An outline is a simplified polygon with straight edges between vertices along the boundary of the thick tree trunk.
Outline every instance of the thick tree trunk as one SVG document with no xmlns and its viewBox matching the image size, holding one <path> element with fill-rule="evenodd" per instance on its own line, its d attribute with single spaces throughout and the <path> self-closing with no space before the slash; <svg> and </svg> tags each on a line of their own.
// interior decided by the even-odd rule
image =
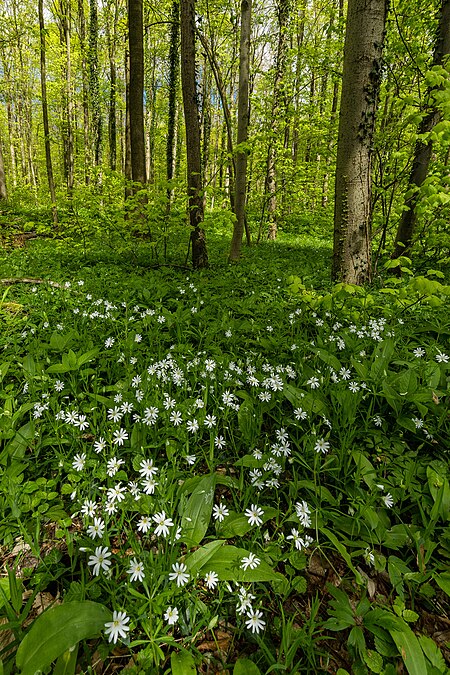
<svg viewBox="0 0 450 675">
<path fill-rule="evenodd" d="M 56 197 L 51 153 L 49 127 L 46 79 L 46 51 L 45 30 L 43 8 L 43 0 L 38 0 L 39 25 L 40 31 L 40 59 L 42 108 L 43 116 L 44 144 L 45 150 L 47 175 L 51 200 L 53 221 L 56 227 L 58 224 L 58 217 L 56 203 Z"/>
<path fill-rule="evenodd" d="M 134 193 L 131 186 L 132 180 L 131 146 L 130 114 L 130 68 L 129 51 L 126 47 L 125 54 L 125 88 L 126 110 L 125 114 L 124 153 L 124 164 L 125 186 L 125 200 Z"/>
<path fill-rule="evenodd" d="M 191 227 L 192 261 L 194 268 L 202 268 L 208 266 L 208 260 L 205 234 L 201 224 L 204 218 L 204 213 L 201 177 L 200 126 L 199 121 L 197 93 L 195 75 L 195 0 L 181 0 L 181 77 L 186 136 L 188 201 L 189 219 Z"/>
<path fill-rule="evenodd" d="M 277 148 L 278 139 L 281 129 L 280 121 L 283 78 L 285 71 L 285 66 L 287 46 L 287 26 L 289 18 L 290 6 L 290 0 L 279 0 L 277 4 L 278 32 L 278 39 L 275 63 L 275 75 L 273 87 L 273 93 L 271 117 L 271 130 L 269 140 L 266 173 L 266 183 L 268 228 L 268 232 L 267 236 L 269 240 L 275 240 L 277 235 L 277 200 L 276 196 L 277 186 L 276 174 Z"/>
<path fill-rule="evenodd" d="M 144 186 L 146 182 L 145 144 L 144 125 L 144 60 L 143 37 L 143 0 L 128 0 L 128 20 L 130 67 L 129 104 L 130 126 L 131 154 L 132 177 L 133 181 Z"/>
<path fill-rule="evenodd" d="M 249 115 L 249 90 L 250 56 L 251 22 L 252 0 L 242 0 L 241 7 L 241 21 L 239 67 L 238 119 L 236 165 L 235 210 L 236 219 L 234 226 L 229 257 L 229 261 L 237 261 L 240 256 L 243 235 L 245 224 L 246 191 L 247 185 L 247 167 L 248 149 L 241 146 L 247 143 L 248 137 Z"/>
<path fill-rule="evenodd" d="M 381 75 L 381 61 L 387 6 L 386 0 L 349 0 L 348 7 L 344 55 L 342 90 L 340 110 L 335 190 L 333 278 L 347 283 L 360 284 L 371 280 L 371 159 L 372 141 Z"/>
<path fill-rule="evenodd" d="M 409 182 L 408 196 L 405 200 L 405 207 L 398 228 L 395 241 L 395 247 L 391 258 L 395 259 L 408 253 L 412 243 L 417 220 L 416 208 L 420 189 L 427 175 L 432 153 L 433 142 L 430 138 L 427 142 L 417 140 Z M 443 0 L 441 5 L 437 36 L 432 65 L 437 66 L 442 64 L 445 57 L 450 54 L 450 0 Z M 437 109 L 433 107 L 422 120 L 418 129 L 418 135 L 428 134 L 440 120 L 441 116 Z M 429 88 L 426 99 L 430 101 L 432 91 L 437 88 Z"/>
</svg>

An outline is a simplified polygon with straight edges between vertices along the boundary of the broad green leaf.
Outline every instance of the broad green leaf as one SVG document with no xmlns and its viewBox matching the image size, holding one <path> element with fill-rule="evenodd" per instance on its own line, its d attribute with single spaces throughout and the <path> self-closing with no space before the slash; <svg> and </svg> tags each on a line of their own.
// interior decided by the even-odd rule
<svg viewBox="0 0 450 675">
<path fill-rule="evenodd" d="M 74 675 L 76 668 L 77 664 L 78 650 L 78 645 L 74 648 L 72 648 L 63 653 L 58 659 L 54 669 L 52 675 Z"/>
<path fill-rule="evenodd" d="M 107 621 L 111 620 L 111 612 L 104 605 L 90 601 L 70 602 L 51 607 L 39 616 L 35 620 L 19 646 L 16 656 L 16 665 L 21 671 L 22 675 L 33 675 L 39 670 L 43 671 L 56 659 L 83 639 L 93 637 L 101 631 Z"/>
<path fill-rule="evenodd" d="M 423 652 L 416 636 L 408 625 L 399 617 L 393 617 L 397 630 L 387 628 L 397 647 L 407 669 L 409 675 L 424 675 L 427 671 L 426 663 Z"/>
<path fill-rule="evenodd" d="M 301 390 L 290 384 L 286 384 L 283 389 L 284 394 L 294 408 L 301 407 L 309 414 L 316 413 L 329 418 L 328 408 L 325 402 L 321 399 L 319 394 Z"/>
<path fill-rule="evenodd" d="M 311 350 L 325 363 L 331 366 L 337 373 L 341 368 L 341 363 L 334 355 L 323 349 L 317 348 Z"/>
<path fill-rule="evenodd" d="M 195 575 L 203 566 L 207 564 L 216 551 L 226 543 L 225 540 L 215 540 L 199 548 L 193 553 L 185 558 L 184 562 L 190 571 L 191 575 Z"/>
<path fill-rule="evenodd" d="M 216 474 L 211 474 L 202 478 L 190 496 L 185 507 L 183 508 L 181 525 L 182 529 L 182 539 L 191 546 L 198 545 L 205 535 L 208 528 L 211 517 L 214 499 L 214 491 L 216 480 Z"/>
<path fill-rule="evenodd" d="M 83 354 L 77 357 L 77 366 L 78 368 L 92 360 L 97 356 L 99 352 L 99 348 L 95 348 L 91 350 L 90 350 Z"/>
<path fill-rule="evenodd" d="M 238 514 L 231 512 L 220 525 L 220 534 L 227 538 L 230 538 L 236 536 L 242 536 L 251 530 L 253 526 L 249 524 L 247 516 L 244 514 Z M 260 517 L 264 523 L 278 515 L 278 510 L 272 507 L 263 507 L 264 514 Z"/>
<path fill-rule="evenodd" d="M 247 568 L 245 571 L 242 567 L 242 559 L 249 557 L 249 551 L 229 545 L 225 545 L 217 549 L 204 565 L 198 570 L 203 574 L 209 571 L 215 571 L 218 575 L 220 580 L 240 582 L 274 581 L 285 578 L 280 573 L 276 573 L 261 557 L 258 566 L 254 569 Z"/>
<path fill-rule="evenodd" d="M 253 404 L 251 400 L 246 400 L 239 406 L 238 419 L 239 428 L 246 443 L 250 444 L 254 442 L 258 434 L 260 426 L 260 421 L 256 418 Z"/>
<path fill-rule="evenodd" d="M 233 671 L 233 675 L 260 675 L 260 670 L 254 662 L 249 659 L 241 657 L 235 663 Z"/>
<path fill-rule="evenodd" d="M 184 650 L 178 653 L 172 651 L 171 658 L 171 665 L 172 675 L 191 675 L 197 672 L 193 656 L 188 651 Z"/>
<path fill-rule="evenodd" d="M 366 664 L 371 672 L 378 674 L 382 672 L 383 664 L 383 660 L 381 656 L 376 651 L 372 650 L 367 650 L 363 652 L 363 657 Z"/>
<path fill-rule="evenodd" d="M 429 660 L 433 667 L 437 668 L 440 673 L 447 673 L 448 671 L 446 667 L 445 661 L 443 656 L 440 650 L 435 643 L 430 637 L 423 635 L 418 636 L 419 643 L 427 659 Z"/>
<path fill-rule="evenodd" d="M 352 450 L 352 456 L 355 463 L 358 471 L 362 478 L 369 488 L 373 489 L 377 478 L 377 473 L 375 469 L 371 463 L 366 457 L 363 453 L 358 450 Z"/>
<path fill-rule="evenodd" d="M 34 422 L 28 422 L 19 429 L 4 450 L 11 458 L 22 459 L 29 444 L 34 439 L 35 431 L 35 427 Z"/>
<path fill-rule="evenodd" d="M 450 597 L 450 572 L 442 572 L 444 573 L 434 575 L 434 579 L 440 588 Z"/>
</svg>

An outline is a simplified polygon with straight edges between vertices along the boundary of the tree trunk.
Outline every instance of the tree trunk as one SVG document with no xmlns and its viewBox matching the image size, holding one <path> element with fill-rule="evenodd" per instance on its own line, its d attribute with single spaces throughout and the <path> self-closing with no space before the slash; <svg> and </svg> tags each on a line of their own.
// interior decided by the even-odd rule
<svg viewBox="0 0 450 675">
<path fill-rule="evenodd" d="M 81 72 L 82 85 L 83 128 L 84 162 L 84 176 L 85 184 L 88 185 L 90 177 L 91 155 L 90 149 L 89 94 L 87 78 L 87 73 L 88 67 L 86 55 L 86 32 L 84 6 L 84 0 L 78 0 L 78 11 L 79 33 L 82 74 Z"/>
<path fill-rule="evenodd" d="M 126 102 L 125 123 L 124 146 L 125 144 L 124 155 L 125 194 L 125 199 L 126 199 L 133 194 L 132 185 L 131 143 L 130 116 L 130 66 L 129 51 L 126 47 L 125 54 L 125 96 Z"/>
<path fill-rule="evenodd" d="M 248 149 L 241 146 L 247 143 L 248 137 L 249 113 L 249 89 L 250 55 L 251 23 L 252 0 L 241 0 L 241 21 L 239 67 L 238 119 L 236 165 L 235 210 L 236 219 L 234 226 L 229 257 L 229 261 L 237 261 L 240 256 L 243 235 L 245 224 L 246 191 L 247 185 L 247 167 Z"/>
<path fill-rule="evenodd" d="M 275 75 L 273 87 L 273 94 L 271 116 L 271 127 L 268 150 L 266 174 L 267 211 L 268 221 L 268 240 L 275 240 L 277 235 L 277 214 L 276 216 L 277 202 L 276 194 L 277 186 L 276 176 L 277 144 L 281 126 L 279 122 L 281 111 L 282 86 L 285 69 L 285 65 L 287 46 L 287 26 L 289 18 L 289 0 L 280 0 L 277 2 L 278 34 L 278 39 L 275 63 Z"/>
<path fill-rule="evenodd" d="M 7 200 L 8 195 L 7 194 L 7 189 L 5 172 L 4 165 L 2 146 L 2 142 L 0 138 L 0 200 Z"/>
<path fill-rule="evenodd" d="M 98 67 L 98 23 L 97 0 L 90 0 L 89 46 L 89 88 L 92 116 L 92 120 L 94 148 L 94 158 L 95 166 L 99 166 L 101 159 L 102 131 L 102 122 Z"/>
<path fill-rule="evenodd" d="M 408 253 L 412 243 L 417 220 L 416 208 L 419 196 L 419 190 L 427 176 L 433 144 L 432 138 L 425 141 L 419 139 L 416 143 L 412 167 L 409 179 L 408 195 L 405 200 L 405 208 L 402 214 L 396 235 L 394 251 L 391 258 L 395 259 Z M 437 36 L 432 66 L 442 65 L 444 58 L 450 54 L 450 0 L 443 0 L 441 5 Z M 441 117 L 440 111 L 433 106 L 422 120 L 418 129 L 418 136 L 430 133 Z M 426 100 L 430 102 L 432 92 L 440 87 L 435 87 L 428 90 Z"/>
<path fill-rule="evenodd" d="M 187 168 L 187 176 L 189 220 L 191 226 L 192 262 L 194 268 L 200 268 L 207 267 L 208 261 L 205 233 L 201 226 L 204 216 L 201 177 L 200 126 L 199 122 L 198 103 L 195 74 L 195 0 L 181 0 L 181 77 L 186 136 Z"/>
<path fill-rule="evenodd" d="M 130 67 L 129 104 L 130 126 L 131 154 L 132 180 L 144 187 L 146 180 L 145 144 L 144 125 L 144 61 L 143 38 L 143 0 L 128 0 L 128 20 Z"/>
<path fill-rule="evenodd" d="M 72 122 L 73 118 L 72 86 L 71 81 L 71 42 L 70 31 L 71 27 L 70 10 L 70 3 L 66 0 L 61 0 L 60 6 L 61 38 L 61 44 L 65 52 L 65 63 L 63 67 L 63 72 L 65 81 L 65 85 L 63 97 L 63 114 L 64 118 L 63 131 L 64 163 L 68 199 L 72 197 L 74 182 L 74 146 Z"/>
<path fill-rule="evenodd" d="M 56 227 L 58 224 L 58 216 L 57 212 L 55 188 L 52 163 L 50 141 L 48 112 L 46 78 L 46 51 L 45 30 L 43 8 L 43 0 L 38 0 L 39 23 L 40 33 L 40 59 L 42 108 L 43 116 L 44 144 L 45 150 L 47 175 L 51 200 L 53 222 Z"/>
<path fill-rule="evenodd" d="M 178 0 L 173 0 L 171 18 L 169 61 L 169 71 L 168 92 L 169 96 L 168 105 L 168 121 L 166 151 L 167 202 L 166 210 L 167 216 L 170 212 L 173 192 L 173 187 L 172 182 L 174 177 L 175 163 L 177 112 L 177 95 L 179 68 L 180 9 Z"/>
<path fill-rule="evenodd" d="M 349 0 L 344 51 L 342 90 L 339 121 L 335 190 L 333 272 L 333 279 L 359 285 L 371 279 L 371 158 L 372 140 L 381 76 L 381 62 L 387 6 L 386 0 Z"/>
</svg>

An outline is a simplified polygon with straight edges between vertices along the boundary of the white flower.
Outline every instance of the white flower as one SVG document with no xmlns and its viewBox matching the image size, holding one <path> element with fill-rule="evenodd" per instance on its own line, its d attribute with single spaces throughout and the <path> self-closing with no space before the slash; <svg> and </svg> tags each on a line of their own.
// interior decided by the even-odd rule
<svg viewBox="0 0 450 675">
<path fill-rule="evenodd" d="M 351 392 L 354 393 L 358 392 L 360 389 L 360 387 L 357 382 L 353 381 L 351 382 L 350 382 L 348 387 Z"/>
<path fill-rule="evenodd" d="M 304 540 L 301 538 L 297 529 L 293 528 L 291 531 L 291 535 L 288 535 L 286 538 L 287 540 L 292 539 L 294 544 L 296 548 L 300 551 L 304 548 L 305 544 Z"/>
<path fill-rule="evenodd" d="M 134 340 L 136 343 L 140 343 L 142 340 L 142 335 L 138 334 L 136 334 Z"/>
<path fill-rule="evenodd" d="M 220 450 L 224 448 L 225 446 L 225 441 L 223 436 L 216 436 L 214 441 L 215 447 L 216 447 Z"/>
<path fill-rule="evenodd" d="M 113 443 L 118 445 L 121 446 L 123 445 L 124 441 L 128 439 L 128 434 L 126 430 L 121 428 L 122 429 L 116 430 L 114 431 L 113 436 L 114 436 Z"/>
<path fill-rule="evenodd" d="M 97 535 L 100 539 L 103 536 L 105 525 L 104 521 L 100 518 L 96 517 L 94 519 L 94 524 L 89 526 L 87 529 L 87 534 L 94 539 Z"/>
<path fill-rule="evenodd" d="M 204 425 L 208 428 L 210 429 L 215 426 L 217 419 L 215 415 L 206 415 L 204 422 Z"/>
<path fill-rule="evenodd" d="M 213 589 L 217 586 L 219 578 L 216 572 L 212 571 L 209 571 L 205 576 L 205 583 L 208 589 L 212 590 Z"/>
<path fill-rule="evenodd" d="M 104 344 L 105 344 L 105 348 L 109 348 L 113 346 L 115 341 L 113 337 L 109 337 L 111 338 L 107 338 Z"/>
<path fill-rule="evenodd" d="M 376 415 L 372 418 L 375 425 L 375 426 L 380 427 L 382 426 L 383 422 L 383 421 L 380 415 Z"/>
<path fill-rule="evenodd" d="M 96 508 L 96 503 L 93 501 L 89 500 L 85 500 L 80 510 L 82 515 L 88 516 L 90 517 L 94 517 Z"/>
<path fill-rule="evenodd" d="M 94 576 L 98 576 L 102 568 L 106 572 L 108 572 L 112 562 L 108 559 L 111 555 L 111 553 L 107 547 L 100 547 L 95 548 L 95 553 L 89 557 L 88 564 L 93 566 L 93 572 Z"/>
<path fill-rule="evenodd" d="M 147 533 L 150 528 L 151 524 L 151 520 L 149 516 L 142 516 L 137 525 L 138 532 L 139 531 L 140 531 L 144 533 Z"/>
<path fill-rule="evenodd" d="M 260 559 L 256 557 L 254 553 L 249 553 L 248 557 L 246 557 L 242 558 L 241 564 L 241 568 L 245 571 L 249 568 L 252 570 L 257 568 L 258 567 L 260 563 Z"/>
<path fill-rule="evenodd" d="M 435 357 L 436 361 L 440 363 L 448 363 L 449 360 L 449 356 L 439 350 L 436 356 Z"/>
<path fill-rule="evenodd" d="M 173 572 L 169 573 L 169 580 L 176 580 L 177 586 L 180 587 L 184 586 L 189 580 L 190 576 L 187 570 L 187 566 L 183 563 L 174 563 L 172 567 Z"/>
<path fill-rule="evenodd" d="M 120 468 L 121 465 L 125 463 L 124 460 L 114 457 L 110 459 L 109 459 L 107 463 L 107 472 L 108 476 L 113 477 L 117 472 Z"/>
<path fill-rule="evenodd" d="M 185 458 L 185 460 L 189 466 L 191 466 L 195 464 L 196 459 L 196 455 L 187 455 Z"/>
<path fill-rule="evenodd" d="M 394 502 L 392 495 L 389 493 L 385 494 L 387 495 L 382 496 L 382 499 L 384 503 L 387 508 L 391 508 L 393 506 Z"/>
<path fill-rule="evenodd" d="M 128 570 L 127 569 L 127 574 L 131 574 L 130 579 L 132 582 L 136 580 L 141 581 L 145 578 L 144 568 L 144 564 L 142 562 L 138 562 L 135 557 L 130 560 L 130 566 Z"/>
<path fill-rule="evenodd" d="M 153 458 L 149 460 L 141 460 L 140 465 L 139 473 L 145 478 L 150 478 L 158 472 L 158 468 L 153 465 Z"/>
<path fill-rule="evenodd" d="M 174 524 L 171 519 L 166 517 L 165 511 L 155 514 L 152 518 L 157 525 L 155 532 L 156 536 L 162 535 L 166 538 L 169 534 L 169 527 L 172 527 Z"/>
<path fill-rule="evenodd" d="M 321 452 L 325 455 L 329 450 L 330 446 L 329 442 L 325 441 L 325 439 L 321 438 L 323 439 L 318 439 L 315 444 L 314 448 L 317 453 Z"/>
<path fill-rule="evenodd" d="M 222 503 L 218 504 L 220 505 L 214 505 L 213 510 L 213 515 L 214 519 L 219 521 L 219 523 L 223 521 L 225 517 L 229 515 L 229 511 L 227 507 Z"/>
<path fill-rule="evenodd" d="M 416 358 L 420 358 L 424 356 L 425 354 L 425 350 L 420 347 L 418 347 L 413 350 L 413 353 Z"/>
<path fill-rule="evenodd" d="M 294 416 L 298 421 L 303 420 L 305 420 L 307 417 L 307 413 L 301 408 L 297 408 L 292 412 L 294 412 Z"/>
<path fill-rule="evenodd" d="M 64 383 L 58 379 L 54 384 L 54 387 L 55 391 L 60 392 L 64 389 Z"/>
<path fill-rule="evenodd" d="M 248 629 L 252 631 L 252 633 L 258 633 L 265 628 L 265 621 L 261 618 L 263 615 L 262 611 L 250 609 L 247 613 L 248 618 L 245 622 Z"/>
<path fill-rule="evenodd" d="M 106 445 L 106 442 L 103 437 L 100 437 L 94 444 L 94 450 L 97 454 L 101 452 L 105 449 Z"/>
<path fill-rule="evenodd" d="M 173 410 L 170 415 L 169 419 L 171 423 L 175 426 L 179 426 L 182 422 L 182 415 L 180 411 L 177 411 Z"/>
<path fill-rule="evenodd" d="M 262 509 L 256 505 L 252 504 L 250 508 L 245 511 L 245 516 L 247 516 L 248 522 L 251 525 L 260 525 L 263 521 L 261 517 L 264 513 L 263 509 Z"/>
<path fill-rule="evenodd" d="M 107 492 L 107 497 L 109 501 L 113 503 L 117 501 L 118 502 L 122 502 L 125 498 L 126 489 L 119 481 L 115 486 L 108 489 Z"/>
<path fill-rule="evenodd" d="M 375 557 L 373 551 L 372 551 L 368 548 L 366 548 L 363 556 L 366 563 L 372 566 L 375 564 Z"/>
<path fill-rule="evenodd" d="M 107 414 L 108 420 L 115 422 L 116 422 L 120 421 L 123 415 L 123 414 L 119 407 L 116 406 L 113 408 L 108 409 L 108 416 Z"/>
<path fill-rule="evenodd" d="M 155 487 L 159 484 L 152 478 L 148 478 L 142 482 L 144 492 L 149 495 L 154 494 L 155 490 Z"/>
<path fill-rule="evenodd" d="M 78 471 L 82 471 L 84 469 L 86 458 L 86 453 L 83 453 L 75 455 L 74 460 L 72 463 L 73 468 Z"/>
<path fill-rule="evenodd" d="M 196 433 L 198 431 L 199 427 L 198 421 L 195 418 L 191 420 L 188 420 L 186 424 L 188 431 L 192 433 Z"/>
<path fill-rule="evenodd" d="M 129 626 L 126 625 L 130 620 L 125 612 L 120 612 L 114 611 L 113 613 L 112 622 L 105 622 L 105 633 L 108 637 L 110 643 L 111 642 L 116 643 L 119 636 L 123 638 L 127 638 L 127 633 L 129 630 Z"/>
<path fill-rule="evenodd" d="M 164 615 L 164 619 L 168 622 L 169 625 L 173 625 L 177 622 L 179 617 L 179 613 L 177 607 L 171 608 L 173 607 L 168 607 Z"/>
<path fill-rule="evenodd" d="M 317 377 L 312 377 L 308 379 L 306 383 L 307 384 L 312 388 L 310 389 L 316 389 L 320 387 L 320 385 L 319 381 Z"/>
<path fill-rule="evenodd" d="M 299 519 L 300 523 L 305 527 L 310 527 L 311 523 L 310 514 L 310 510 L 308 505 L 304 500 L 300 503 L 299 501 L 295 505 L 296 514 Z"/>
</svg>

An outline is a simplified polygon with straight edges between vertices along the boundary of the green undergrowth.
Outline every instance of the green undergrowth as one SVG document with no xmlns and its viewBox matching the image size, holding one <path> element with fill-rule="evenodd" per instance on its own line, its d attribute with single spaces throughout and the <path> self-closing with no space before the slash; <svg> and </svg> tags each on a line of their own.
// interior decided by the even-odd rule
<svg viewBox="0 0 450 675">
<path fill-rule="evenodd" d="M 390 263 L 369 289 L 328 282 L 330 248 L 313 240 L 285 236 L 277 243 L 246 249 L 240 265 L 226 264 L 227 242 L 212 238 L 211 268 L 200 273 L 168 265 L 153 269 L 145 242 L 132 253 L 114 256 L 109 249 L 86 252 L 43 241 L 0 255 L 1 277 L 39 280 L 3 286 L 0 307 L 0 535 L 3 575 L 0 579 L 1 657 L 3 673 L 100 672 L 126 668 L 131 673 L 247 672 L 364 673 L 431 675 L 449 672 L 448 626 L 450 585 L 449 382 L 450 358 L 449 286 L 439 270 L 410 275 L 408 259 L 401 260 L 403 279 L 393 276 Z"/>
</svg>

